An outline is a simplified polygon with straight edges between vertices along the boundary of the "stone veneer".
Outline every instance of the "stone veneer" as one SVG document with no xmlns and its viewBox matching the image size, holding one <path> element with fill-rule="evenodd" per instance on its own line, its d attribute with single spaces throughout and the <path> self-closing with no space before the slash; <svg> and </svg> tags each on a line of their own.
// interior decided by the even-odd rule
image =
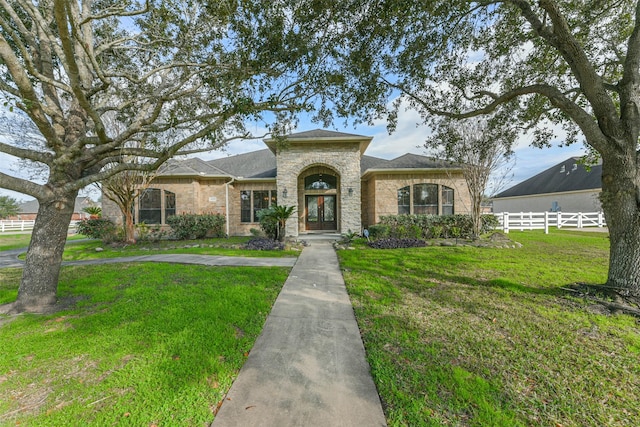
<svg viewBox="0 0 640 427">
<path fill-rule="evenodd" d="M 361 155 L 359 142 L 341 143 L 296 144 L 292 143 L 285 147 L 277 150 L 277 164 L 278 170 L 277 185 L 279 205 L 296 205 L 296 211 L 297 221 L 288 220 L 286 232 L 288 236 L 296 236 L 301 232 L 305 232 L 305 190 L 298 187 L 298 177 L 308 169 L 313 167 L 324 166 L 334 171 L 338 177 L 339 187 L 337 193 L 337 202 L 336 211 L 338 223 L 338 232 L 346 233 L 350 230 L 356 232 L 361 232 L 361 208 L 360 161 Z M 287 199 L 281 198 L 285 188 L 287 189 Z M 351 195 L 348 188 L 352 189 Z"/>
</svg>

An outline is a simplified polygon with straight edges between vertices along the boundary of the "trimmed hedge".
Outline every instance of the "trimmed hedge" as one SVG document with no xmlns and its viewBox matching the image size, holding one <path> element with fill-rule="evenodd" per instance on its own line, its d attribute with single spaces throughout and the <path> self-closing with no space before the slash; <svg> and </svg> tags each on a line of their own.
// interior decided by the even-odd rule
<svg viewBox="0 0 640 427">
<path fill-rule="evenodd" d="M 472 237 L 472 223 L 469 215 L 389 215 L 387 216 L 382 216 L 379 223 L 368 228 L 371 240 L 376 240 L 388 238 L 404 239 L 409 238 L 413 239 L 436 238 L 468 238 Z M 480 233 L 486 233 L 494 230 L 498 223 L 498 219 L 493 215 L 488 214 L 482 216 L 483 225 Z"/>
<path fill-rule="evenodd" d="M 184 240 L 201 239 L 207 237 L 225 237 L 226 233 L 224 232 L 226 221 L 224 215 L 216 214 L 205 214 L 201 215 L 195 214 L 181 214 L 168 217 L 166 221 L 171 228 L 174 236 L 180 240 Z"/>
</svg>

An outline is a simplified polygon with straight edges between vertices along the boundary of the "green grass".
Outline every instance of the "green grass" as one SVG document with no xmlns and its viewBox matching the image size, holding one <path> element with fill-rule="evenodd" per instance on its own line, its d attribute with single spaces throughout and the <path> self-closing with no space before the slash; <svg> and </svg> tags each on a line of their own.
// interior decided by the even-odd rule
<svg viewBox="0 0 640 427">
<path fill-rule="evenodd" d="M 76 302 L 69 309 L 53 315 L 0 316 L 0 425 L 65 426 L 69 425 L 194 426 L 208 425 L 218 404 L 224 397 L 253 344 L 288 273 L 288 268 L 227 268 L 154 263 L 63 268 L 59 288 L 60 300 Z M 0 274 L 0 303 L 14 300 L 21 272 L 16 269 L 1 269 Z"/>
<path fill-rule="evenodd" d="M 373 250 L 356 243 L 356 249 L 339 251 L 341 264 L 365 344 L 367 355 L 390 426 L 516 426 L 520 425 L 605 426 L 640 425 L 640 323 L 629 315 L 605 314 L 594 303 L 571 296 L 560 288 L 576 282 L 601 283 L 606 280 L 609 243 L 606 234 L 554 231 L 547 236 L 540 232 L 511 232 L 510 237 L 524 245 L 518 249 L 435 247 L 398 250 Z M 50 316 L 0 317 L 0 425 L 207 425 L 246 357 L 287 274 L 287 268 L 219 268 L 158 264 L 63 267 L 60 285 L 61 300 L 77 302 L 67 310 Z M 20 274 L 18 268 L 0 270 L 0 304 L 15 300 Z M 94 241 L 72 244 L 78 253 L 95 252 Z"/>
<path fill-rule="evenodd" d="M 13 234 L 0 234 L 0 251 L 14 249 L 25 248 L 29 245 L 31 237 L 31 233 L 17 233 Z M 85 236 L 75 235 L 69 235 L 67 240 L 72 240 L 83 239 Z"/>
<path fill-rule="evenodd" d="M 417 249 L 375 250 L 360 246 L 355 250 L 338 252 L 365 345 L 367 354 L 390 426 L 462 425 L 467 426 L 515 426 L 519 425 L 606 426 L 640 425 L 640 326 L 637 319 L 624 315 L 602 315 L 592 303 L 570 296 L 560 288 L 575 282 L 605 283 L 608 261 L 608 239 L 606 234 L 554 231 L 548 235 L 538 232 L 511 232 L 510 237 L 524 246 L 517 249 L 454 247 L 430 247 Z"/>
<path fill-rule="evenodd" d="M 295 257 L 299 255 L 299 250 L 290 248 L 283 250 L 268 251 L 243 249 L 243 246 L 251 237 L 239 237 L 193 240 L 178 241 L 166 240 L 155 242 L 140 242 L 128 245 L 114 245 L 106 244 L 99 240 L 87 239 L 83 236 L 76 235 L 69 238 L 63 256 L 63 261 L 70 261 L 134 256 L 165 253 L 229 256 L 268 257 Z M 4 240 L 0 239 L 0 250 L 22 248 L 28 245 L 30 239 L 24 237 L 14 240 L 8 239 Z M 24 259 L 26 254 L 21 254 L 19 258 Z M 95 250 L 101 248 L 100 253 Z"/>
<path fill-rule="evenodd" d="M 68 244 L 63 255 L 63 260 L 77 260 L 147 255 L 155 253 L 180 253 L 206 255 L 244 256 L 253 257 L 297 257 L 300 251 L 290 250 L 282 250 L 268 251 L 243 249 L 244 245 L 251 237 L 231 237 L 224 238 L 178 241 L 139 242 L 133 245 L 119 246 L 106 245 L 99 240 L 92 240 Z M 95 252 L 97 247 L 103 248 L 102 252 Z"/>
</svg>

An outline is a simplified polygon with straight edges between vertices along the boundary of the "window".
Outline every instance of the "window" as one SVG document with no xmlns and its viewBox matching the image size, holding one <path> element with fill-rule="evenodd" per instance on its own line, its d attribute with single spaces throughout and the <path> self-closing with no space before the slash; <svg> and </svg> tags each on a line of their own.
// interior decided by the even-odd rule
<svg viewBox="0 0 640 427">
<path fill-rule="evenodd" d="M 251 201 L 251 191 L 241 191 L 240 197 L 241 199 L 241 222 L 252 222 Z"/>
<path fill-rule="evenodd" d="M 154 224 L 160 224 L 162 219 L 161 214 L 161 189 L 145 189 L 140 197 L 139 208 L 139 217 L 138 219 L 139 223 Z"/>
<path fill-rule="evenodd" d="M 442 186 L 442 215 L 454 215 L 454 191 L 451 187 Z"/>
<path fill-rule="evenodd" d="M 398 214 L 410 214 L 410 187 L 406 186 L 398 190 L 397 196 L 398 200 Z"/>
<path fill-rule="evenodd" d="M 438 215 L 438 184 L 415 184 L 413 187 L 413 193 L 414 214 L 431 214 Z"/>
<path fill-rule="evenodd" d="M 253 191 L 253 217 L 256 222 L 259 220 L 257 214 L 260 210 L 268 208 L 270 205 L 270 194 L 269 196 L 270 191 Z"/>
<path fill-rule="evenodd" d="M 144 189 L 139 199 L 138 206 L 138 223 L 155 224 L 165 224 L 167 218 L 176 214 L 176 194 L 172 192 L 155 188 Z"/>
<path fill-rule="evenodd" d="M 454 212 L 454 189 L 447 187 L 429 183 L 422 183 L 411 186 L 406 186 L 397 190 L 398 215 L 413 214 L 452 215 Z M 441 197 L 443 207 L 439 210 L 439 197 Z"/>
<path fill-rule="evenodd" d="M 271 206 L 277 204 L 276 190 L 260 190 L 254 191 L 244 190 L 240 192 L 241 222 L 245 223 L 254 222 L 258 222 L 257 212 L 258 212 Z"/>
<path fill-rule="evenodd" d="M 305 190 L 322 190 L 337 189 L 337 178 L 331 175 L 316 174 L 305 177 Z"/>
<path fill-rule="evenodd" d="M 171 192 L 165 190 L 165 221 L 166 223 L 166 219 L 172 216 L 176 215 L 176 198 L 175 193 Z"/>
</svg>

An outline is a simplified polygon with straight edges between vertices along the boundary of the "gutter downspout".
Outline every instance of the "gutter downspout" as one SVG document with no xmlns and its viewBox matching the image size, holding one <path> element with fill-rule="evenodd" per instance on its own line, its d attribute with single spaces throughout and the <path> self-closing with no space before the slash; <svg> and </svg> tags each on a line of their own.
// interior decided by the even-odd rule
<svg viewBox="0 0 640 427">
<path fill-rule="evenodd" d="M 229 186 L 234 183 L 235 179 L 236 178 L 231 178 L 231 181 L 225 183 L 225 207 L 226 229 L 226 233 L 228 239 L 230 236 L 230 229 L 229 208 Z"/>
</svg>

